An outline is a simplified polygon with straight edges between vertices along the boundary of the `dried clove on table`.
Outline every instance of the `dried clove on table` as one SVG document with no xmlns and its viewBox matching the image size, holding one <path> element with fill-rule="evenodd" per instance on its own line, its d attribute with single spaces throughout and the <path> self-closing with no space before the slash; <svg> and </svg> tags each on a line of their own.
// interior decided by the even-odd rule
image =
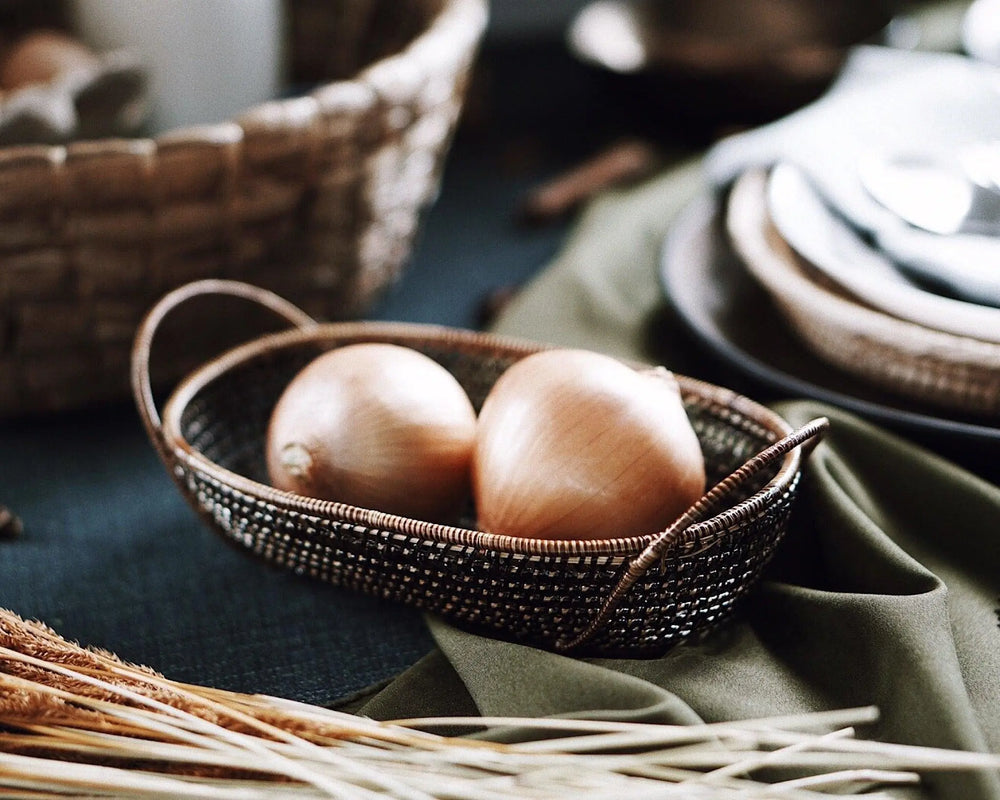
<svg viewBox="0 0 1000 800">
<path fill-rule="evenodd" d="M 554 221 L 570 213 L 601 191 L 636 182 L 653 174 L 660 167 L 662 160 L 660 154 L 651 144 L 638 139 L 628 139 L 617 142 L 576 166 L 530 191 L 520 205 L 518 216 L 521 221 L 530 224 L 539 224 Z"/>
<path fill-rule="evenodd" d="M 480 299 L 476 311 L 476 322 L 478 329 L 483 330 L 487 329 L 493 325 L 509 304 L 517 295 L 521 288 L 519 284 L 504 284 L 489 291 Z"/>
<path fill-rule="evenodd" d="M 0 505 L 0 539 L 14 539 L 21 535 L 23 531 L 23 526 L 20 518 L 11 512 L 6 506 Z"/>
</svg>

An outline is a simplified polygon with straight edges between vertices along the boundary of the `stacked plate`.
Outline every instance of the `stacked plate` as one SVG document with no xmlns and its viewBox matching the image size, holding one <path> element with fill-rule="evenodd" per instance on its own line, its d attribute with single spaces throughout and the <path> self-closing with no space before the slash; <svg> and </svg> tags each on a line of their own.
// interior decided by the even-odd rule
<svg viewBox="0 0 1000 800">
<path fill-rule="evenodd" d="M 1000 417 L 1000 309 L 933 294 L 908 281 L 877 251 L 868 248 L 808 191 L 808 184 L 794 168 L 782 164 L 769 174 L 759 171 L 745 173 L 732 188 L 725 211 L 725 226 L 734 248 L 751 275 L 767 291 L 793 332 L 822 360 L 904 400 L 936 406 L 943 411 Z"/>
<path fill-rule="evenodd" d="M 732 369 L 784 396 L 818 398 L 938 443 L 956 444 L 964 454 L 982 450 L 967 443 L 991 442 L 992 462 L 1000 452 L 1000 70 L 977 59 L 946 53 L 908 53 L 888 48 L 855 48 L 834 86 L 819 100 L 775 122 L 722 139 L 706 155 L 704 172 L 712 189 L 675 220 L 663 253 L 662 284 L 681 321 Z"/>
<path fill-rule="evenodd" d="M 813 397 L 845 407 L 878 421 L 964 446 L 971 440 L 1000 447 L 1000 308 L 933 291 L 897 265 L 823 200 L 802 171 L 784 162 L 766 169 L 747 169 L 726 192 L 700 197 L 675 220 L 664 250 L 660 273 L 666 296 L 690 331 L 730 367 L 791 397 Z"/>
</svg>

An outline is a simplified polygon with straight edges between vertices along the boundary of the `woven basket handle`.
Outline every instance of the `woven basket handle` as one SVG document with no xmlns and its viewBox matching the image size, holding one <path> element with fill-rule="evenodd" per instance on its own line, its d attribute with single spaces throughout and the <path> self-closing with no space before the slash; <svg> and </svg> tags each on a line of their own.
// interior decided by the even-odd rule
<svg viewBox="0 0 1000 800">
<path fill-rule="evenodd" d="M 187 284 L 167 293 L 151 308 L 138 327 L 131 355 L 131 382 L 133 395 L 140 415 L 147 432 L 158 449 L 162 449 L 162 432 L 161 419 L 155 404 L 151 383 L 149 366 L 152 345 L 157 331 L 163 321 L 174 309 L 192 299 L 210 295 L 222 295 L 242 298 L 263 306 L 297 327 L 308 327 L 317 324 L 315 320 L 290 302 L 267 290 L 253 285 L 237 281 L 221 279 L 206 279 Z"/>
<path fill-rule="evenodd" d="M 559 643 L 557 649 L 564 652 L 576 649 L 593 637 L 614 611 L 621 599 L 646 572 L 660 560 L 669 545 L 688 528 L 704 519 L 726 498 L 756 475 L 764 468 L 797 447 L 805 445 L 815 446 L 829 427 L 829 421 L 825 416 L 815 419 L 777 441 L 749 459 L 740 467 L 715 485 L 668 528 L 653 538 L 647 546 L 629 565 L 627 570 L 609 595 L 598 613 L 583 632 L 573 639 Z"/>
</svg>

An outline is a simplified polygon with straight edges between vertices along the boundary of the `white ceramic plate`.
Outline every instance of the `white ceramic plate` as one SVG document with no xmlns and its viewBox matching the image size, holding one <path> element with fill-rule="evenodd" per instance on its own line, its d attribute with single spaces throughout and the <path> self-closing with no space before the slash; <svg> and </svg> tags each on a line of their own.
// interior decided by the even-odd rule
<svg viewBox="0 0 1000 800">
<path fill-rule="evenodd" d="M 799 169 L 789 164 L 780 164 L 770 171 L 767 190 L 768 211 L 774 224 L 785 241 L 820 274 L 845 293 L 873 308 L 899 318 L 941 331 L 1000 344 L 1000 309 L 947 297 L 924 290 L 901 273 L 890 259 L 866 243 L 848 223 L 830 209 Z"/>
</svg>

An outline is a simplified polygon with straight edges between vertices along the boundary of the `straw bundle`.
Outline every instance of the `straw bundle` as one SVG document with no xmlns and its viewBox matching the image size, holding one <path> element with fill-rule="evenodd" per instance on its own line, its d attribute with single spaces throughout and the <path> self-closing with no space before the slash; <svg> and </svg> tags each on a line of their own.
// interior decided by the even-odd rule
<svg viewBox="0 0 1000 800">
<path fill-rule="evenodd" d="M 875 721 L 875 710 L 866 708 L 735 723 L 683 726 L 550 719 L 476 718 L 417 719 L 383 723 L 278 698 L 243 694 L 173 682 L 148 669 L 127 664 L 111 654 L 70 644 L 45 626 L 0 609 L 0 796 L 26 798 L 81 796 L 95 797 L 284 798 L 505 798 L 580 797 L 789 798 L 799 800 L 870 791 L 874 786 L 917 783 L 919 771 L 1000 769 L 1000 756 L 867 742 L 853 738 L 853 726 Z M 504 734 L 507 744 L 482 738 L 455 738 L 428 732 L 442 726 Z M 767 783 L 757 776 L 762 768 L 783 778 Z"/>
</svg>

